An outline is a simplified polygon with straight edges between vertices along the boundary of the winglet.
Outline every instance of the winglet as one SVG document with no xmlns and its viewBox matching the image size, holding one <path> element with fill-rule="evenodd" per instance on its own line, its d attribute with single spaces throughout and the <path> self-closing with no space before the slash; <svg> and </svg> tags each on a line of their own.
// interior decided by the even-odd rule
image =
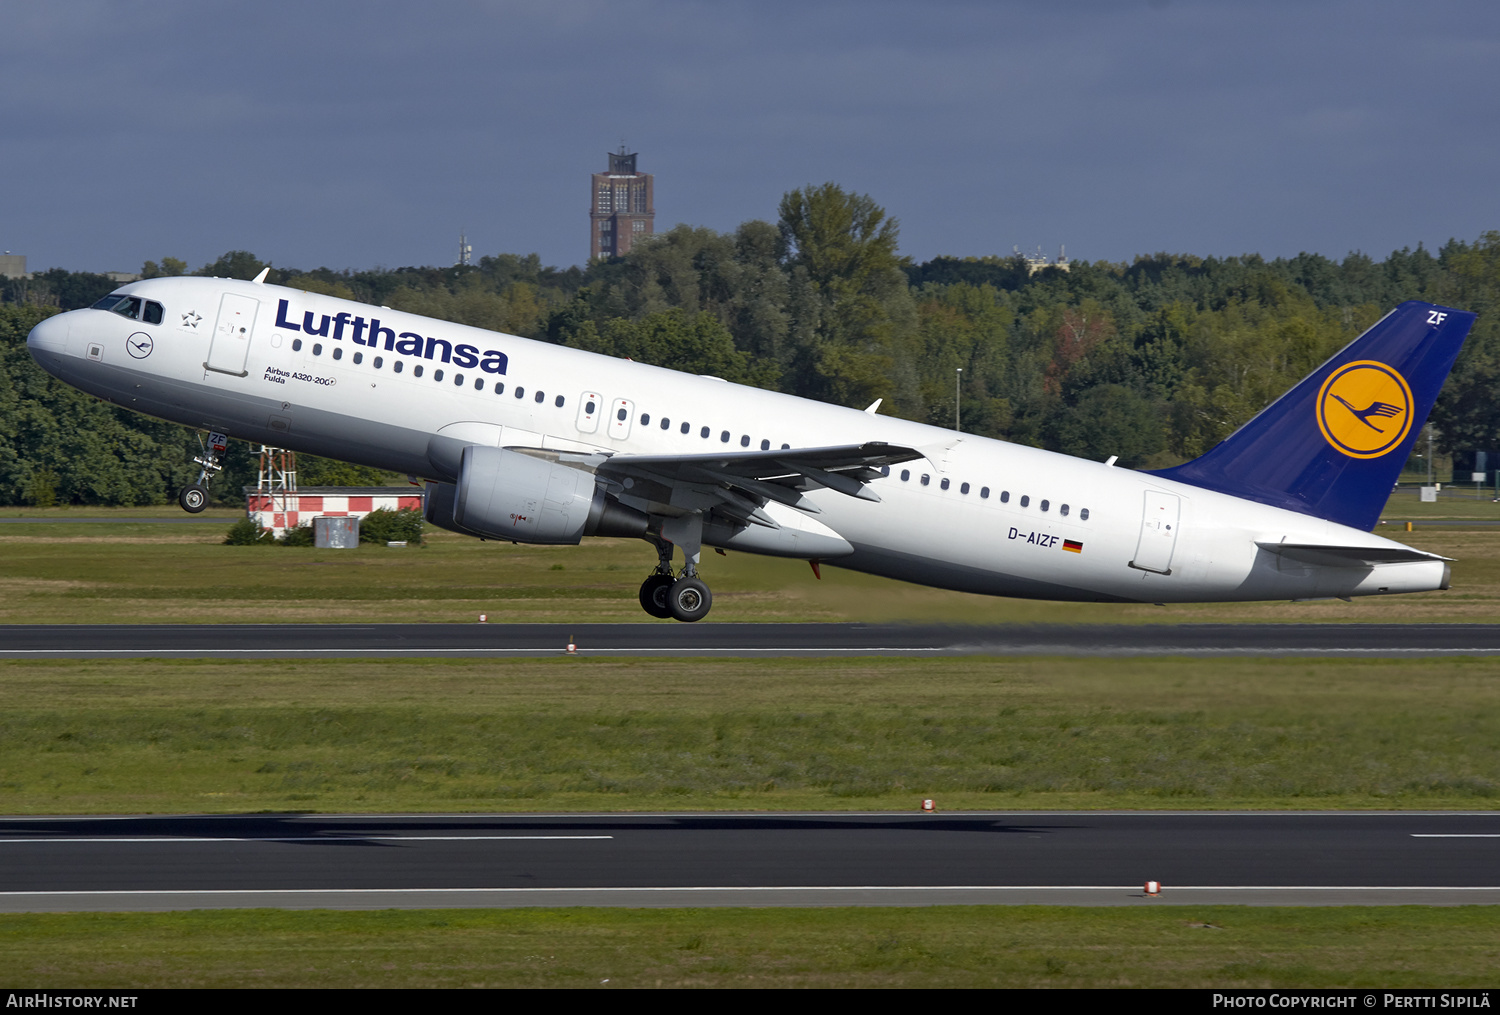
<svg viewBox="0 0 1500 1015">
<path fill-rule="evenodd" d="M 1476 314 L 1412 300 L 1400 305 L 1262 412 L 1201 457 L 1183 465 L 1149 474 L 1317 517 L 1366 531 L 1374 527 L 1475 319 Z"/>
<path fill-rule="evenodd" d="M 262 268 L 262 269 L 252 281 L 256 284 L 264 284 L 268 275 L 269 270 L 269 266 Z"/>
</svg>

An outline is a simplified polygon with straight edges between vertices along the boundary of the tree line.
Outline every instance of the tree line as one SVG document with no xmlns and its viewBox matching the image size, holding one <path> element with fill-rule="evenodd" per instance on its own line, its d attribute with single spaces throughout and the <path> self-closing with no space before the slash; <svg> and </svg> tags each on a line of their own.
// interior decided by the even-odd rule
<svg viewBox="0 0 1500 1015">
<path fill-rule="evenodd" d="M 497 254 L 466 266 L 355 270 L 279 268 L 234 250 L 191 274 L 248 278 L 269 267 L 267 281 L 860 408 L 881 398 L 881 412 L 940 425 L 973 433 L 1138 467 L 1166 467 L 1202 454 L 1402 300 L 1421 299 L 1479 312 L 1479 319 L 1433 414 L 1442 449 L 1500 448 L 1500 404 L 1492 395 L 1500 363 L 1500 232 L 1392 253 L 1380 261 L 1356 252 L 1338 261 L 1314 253 L 1275 259 L 1154 253 L 1126 263 L 1081 261 L 1037 270 L 1022 257 L 940 257 L 918 264 L 900 255 L 898 223 L 872 200 L 830 184 L 791 191 L 781 201 L 776 222 L 751 221 L 728 233 L 682 225 L 639 242 L 628 255 L 565 269 L 544 266 L 536 255 Z M 113 409 L 52 382 L 24 354 L 24 333 L 44 314 L 89 305 L 115 287 L 107 277 L 54 269 L 0 289 L 0 502 L 160 503 L 184 480 L 196 441 L 180 429 Z M 333 481 L 372 482 L 371 472 L 314 460 L 307 467 Z M 144 264 L 146 277 L 190 273 L 179 259 Z M 220 483 L 217 493 L 237 499 L 238 484 Z"/>
</svg>

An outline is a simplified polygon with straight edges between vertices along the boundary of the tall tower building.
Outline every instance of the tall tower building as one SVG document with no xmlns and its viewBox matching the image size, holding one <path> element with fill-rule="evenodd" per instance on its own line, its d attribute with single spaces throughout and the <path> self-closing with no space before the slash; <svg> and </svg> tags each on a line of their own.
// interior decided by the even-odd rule
<svg viewBox="0 0 1500 1015">
<path fill-rule="evenodd" d="M 630 250 L 635 240 L 653 233 L 654 210 L 653 195 L 653 175 L 636 171 L 637 153 L 626 153 L 623 143 L 618 153 L 609 153 L 608 172 L 593 174 L 591 179 L 590 258 L 621 256 Z"/>
</svg>

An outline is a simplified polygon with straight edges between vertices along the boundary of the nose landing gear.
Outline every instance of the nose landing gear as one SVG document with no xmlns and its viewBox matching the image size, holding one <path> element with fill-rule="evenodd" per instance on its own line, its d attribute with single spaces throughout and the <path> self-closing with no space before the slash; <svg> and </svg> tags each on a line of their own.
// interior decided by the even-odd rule
<svg viewBox="0 0 1500 1015">
<path fill-rule="evenodd" d="M 208 486 L 214 476 L 223 469 L 222 460 L 227 450 L 227 435 L 211 431 L 207 446 L 203 448 L 203 454 L 193 460 L 202 467 L 196 481 L 181 490 L 178 496 L 179 505 L 188 513 L 199 513 L 207 507 L 209 499 Z"/>
</svg>

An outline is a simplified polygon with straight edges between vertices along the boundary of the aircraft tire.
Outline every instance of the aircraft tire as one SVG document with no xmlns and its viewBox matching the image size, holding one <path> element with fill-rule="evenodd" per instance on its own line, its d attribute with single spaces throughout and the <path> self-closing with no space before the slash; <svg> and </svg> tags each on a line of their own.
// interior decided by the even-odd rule
<svg viewBox="0 0 1500 1015">
<path fill-rule="evenodd" d="M 683 622 L 695 622 L 708 615 L 712 604 L 712 595 L 706 584 L 695 577 L 679 578 L 669 589 L 667 599 L 672 617 Z"/>
<path fill-rule="evenodd" d="M 208 491 L 203 487 L 195 484 L 183 488 L 179 494 L 179 503 L 183 510 L 189 513 L 200 513 L 208 506 Z"/>
<path fill-rule="evenodd" d="M 640 588 L 639 601 L 644 611 L 651 616 L 660 619 L 668 619 L 674 616 L 667 601 L 668 593 L 675 580 L 670 575 L 654 574 L 647 578 Z"/>
</svg>

